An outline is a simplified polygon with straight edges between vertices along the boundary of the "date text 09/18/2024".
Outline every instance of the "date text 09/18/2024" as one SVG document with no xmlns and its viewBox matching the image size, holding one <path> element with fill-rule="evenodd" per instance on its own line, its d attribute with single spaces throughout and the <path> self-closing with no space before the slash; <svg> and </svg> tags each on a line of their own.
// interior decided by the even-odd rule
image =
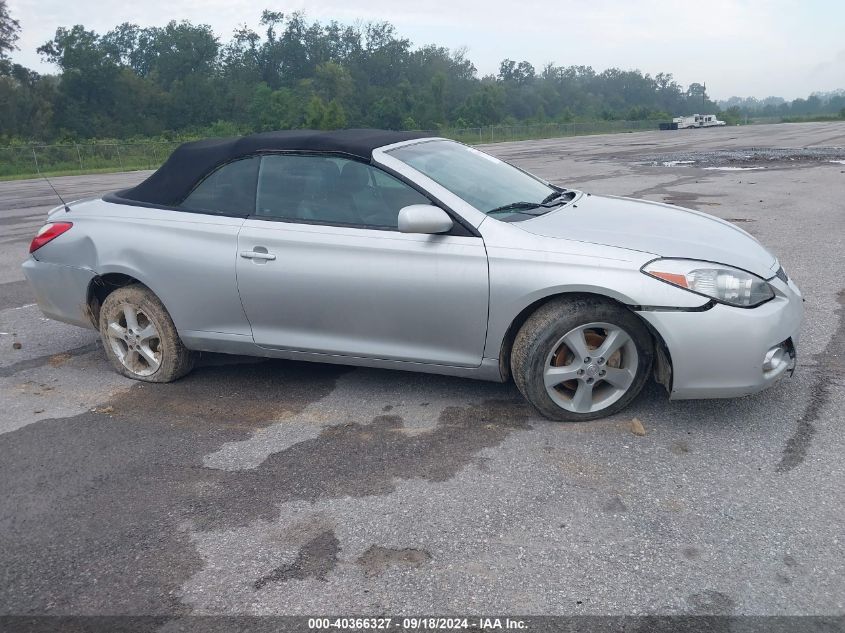
<svg viewBox="0 0 845 633">
<path fill-rule="evenodd" d="M 397 630 L 408 631 L 431 630 L 468 630 L 483 631 L 506 630 L 527 630 L 527 625 L 524 620 L 498 617 L 457 618 L 431 617 L 405 617 L 401 618 L 379 617 L 353 617 L 347 618 L 341 617 L 327 618 L 308 618 L 308 630 Z"/>
</svg>

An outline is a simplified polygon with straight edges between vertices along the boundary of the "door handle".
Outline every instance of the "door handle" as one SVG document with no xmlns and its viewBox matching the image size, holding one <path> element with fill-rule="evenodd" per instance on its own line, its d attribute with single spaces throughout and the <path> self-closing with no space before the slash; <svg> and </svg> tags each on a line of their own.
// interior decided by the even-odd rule
<svg viewBox="0 0 845 633">
<path fill-rule="evenodd" d="M 271 261 L 276 259 L 276 255 L 271 253 L 256 251 L 240 251 L 240 257 L 248 259 L 261 260 Z"/>
</svg>

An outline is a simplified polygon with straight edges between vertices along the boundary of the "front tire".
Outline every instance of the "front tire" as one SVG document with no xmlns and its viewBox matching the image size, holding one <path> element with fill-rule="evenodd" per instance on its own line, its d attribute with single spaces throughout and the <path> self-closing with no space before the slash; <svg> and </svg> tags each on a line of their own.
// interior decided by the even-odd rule
<svg viewBox="0 0 845 633">
<path fill-rule="evenodd" d="M 515 338 L 511 354 L 511 368 L 515 383 L 525 398 L 540 414 L 552 420 L 574 422 L 591 420 L 611 415 L 623 409 L 638 395 L 646 382 L 653 358 L 653 344 L 649 333 L 638 317 L 623 307 L 608 300 L 592 297 L 554 299 L 542 306 L 526 320 Z"/>
<path fill-rule="evenodd" d="M 99 329 L 106 354 L 115 370 L 126 377 L 142 381 L 162 383 L 173 381 L 185 375 L 193 368 L 196 354 L 184 346 L 169 315 L 161 302 L 151 290 L 139 283 L 119 288 L 107 296 L 100 310 Z"/>
</svg>

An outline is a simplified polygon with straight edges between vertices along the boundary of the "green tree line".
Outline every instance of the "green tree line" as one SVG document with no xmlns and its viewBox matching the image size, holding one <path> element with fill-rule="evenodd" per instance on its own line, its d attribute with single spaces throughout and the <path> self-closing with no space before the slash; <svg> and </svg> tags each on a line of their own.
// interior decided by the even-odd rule
<svg viewBox="0 0 845 633">
<path fill-rule="evenodd" d="M 764 99 L 733 97 L 719 102 L 719 106 L 727 116 L 740 120 L 746 117 L 770 117 L 793 118 L 822 115 L 830 115 L 845 119 L 845 88 L 833 91 L 814 93 L 806 98 L 798 98 L 788 101 L 780 97 L 768 97 Z"/>
<path fill-rule="evenodd" d="M 0 142 L 69 140 L 171 136 L 179 134 L 223 135 L 274 129 L 364 127 L 399 129 L 429 129 L 604 119 L 642 120 L 718 110 L 700 83 L 683 88 L 667 72 L 651 76 L 636 70 L 608 69 L 598 73 L 592 67 L 547 65 L 539 70 L 526 61 L 502 60 L 498 74 L 480 77 L 465 51 L 430 45 L 415 47 L 386 21 L 355 25 L 309 21 L 303 14 L 262 11 L 259 33 L 243 26 L 224 42 L 208 26 L 174 21 L 162 27 L 143 27 L 125 22 L 101 35 L 80 25 L 58 28 L 53 38 L 38 48 L 40 54 L 59 69 L 56 75 L 43 75 L 9 61 L 20 28 L 0 0 Z"/>
</svg>

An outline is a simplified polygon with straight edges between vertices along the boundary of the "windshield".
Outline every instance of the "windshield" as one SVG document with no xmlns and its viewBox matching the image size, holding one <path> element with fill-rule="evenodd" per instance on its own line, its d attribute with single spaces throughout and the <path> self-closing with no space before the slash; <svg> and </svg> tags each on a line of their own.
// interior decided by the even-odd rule
<svg viewBox="0 0 845 633">
<path fill-rule="evenodd" d="M 528 174 L 494 157 L 472 148 L 452 141 L 438 140 L 403 146 L 389 151 L 390 154 L 433 180 L 479 210 L 504 219 L 522 219 L 547 212 L 550 208 L 544 205 L 557 198 L 560 192 Z M 554 206 L 561 204 L 566 200 L 559 200 Z"/>
</svg>

